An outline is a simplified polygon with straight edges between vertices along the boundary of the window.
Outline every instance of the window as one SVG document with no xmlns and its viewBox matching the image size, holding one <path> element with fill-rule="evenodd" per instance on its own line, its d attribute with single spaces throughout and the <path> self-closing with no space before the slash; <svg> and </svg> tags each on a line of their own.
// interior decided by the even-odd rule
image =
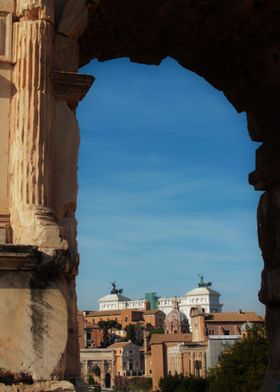
<svg viewBox="0 0 280 392">
<path fill-rule="evenodd" d="M 230 335 L 230 331 L 228 330 L 224 330 L 224 335 Z"/>
<path fill-rule="evenodd" d="M 125 322 L 128 322 L 128 318 L 129 317 L 125 316 Z"/>
</svg>

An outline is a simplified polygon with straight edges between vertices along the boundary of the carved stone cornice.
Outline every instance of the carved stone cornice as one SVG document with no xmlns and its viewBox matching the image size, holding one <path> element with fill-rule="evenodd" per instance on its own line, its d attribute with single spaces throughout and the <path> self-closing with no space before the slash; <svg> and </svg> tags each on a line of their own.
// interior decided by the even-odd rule
<svg viewBox="0 0 280 392">
<path fill-rule="evenodd" d="M 3 245 L 2 245 L 0 245 L 0 271 L 30 271 L 35 270 L 38 262 L 38 250 L 36 247 L 28 246 Z"/>
<path fill-rule="evenodd" d="M 25 245 L 0 244 L 0 271 L 33 271 L 38 277 L 39 281 L 44 281 L 53 279 L 58 276 L 63 275 L 75 275 L 77 268 L 77 256 L 68 251 L 60 250 L 56 250 L 53 255 L 49 255 L 41 251 L 37 247 Z"/>
<path fill-rule="evenodd" d="M 95 79 L 93 76 L 69 72 L 61 72 L 54 71 L 52 74 L 52 83 L 54 91 L 54 95 L 58 97 L 66 99 L 68 103 L 71 108 L 75 108 L 79 102 L 83 99 L 92 85 Z"/>
</svg>

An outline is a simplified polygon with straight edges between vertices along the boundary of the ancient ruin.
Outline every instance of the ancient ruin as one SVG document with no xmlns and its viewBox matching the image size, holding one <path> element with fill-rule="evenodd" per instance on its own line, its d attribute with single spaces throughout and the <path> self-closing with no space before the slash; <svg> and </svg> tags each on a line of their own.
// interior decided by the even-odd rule
<svg viewBox="0 0 280 392">
<path fill-rule="evenodd" d="M 80 74 L 79 68 L 94 58 L 102 61 L 125 56 L 136 62 L 158 65 L 167 56 L 173 57 L 184 67 L 200 75 L 216 88 L 222 91 L 237 111 L 247 113 L 249 134 L 253 140 L 263 144 L 257 149 L 256 169 L 248 179 L 256 190 L 263 191 L 258 211 L 259 241 L 264 260 L 260 298 L 267 308 L 266 324 L 270 342 L 270 362 L 263 391 L 273 391 L 280 382 L 280 332 L 278 325 L 280 314 L 280 167 L 279 159 L 280 139 L 278 134 L 279 120 L 280 47 L 279 36 L 280 9 L 278 1 L 252 0 L 120 0 L 0 0 L 0 97 L 1 119 L 0 146 L 1 159 L 0 174 L 0 326 L 0 382 L 8 384 L 21 381 L 25 383 L 70 380 L 77 383 L 80 375 L 80 367 L 77 335 L 75 278 L 77 274 L 79 259 L 76 240 L 77 158 L 79 143 L 79 130 L 75 114 L 76 107 L 93 83 L 94 77 Z M 50 390 L 46 382 L 45 387 L 32 385 L 31 390 Z M 69 384 L 64 382 L 63 390 L 74 390 Z"/>
</svg>

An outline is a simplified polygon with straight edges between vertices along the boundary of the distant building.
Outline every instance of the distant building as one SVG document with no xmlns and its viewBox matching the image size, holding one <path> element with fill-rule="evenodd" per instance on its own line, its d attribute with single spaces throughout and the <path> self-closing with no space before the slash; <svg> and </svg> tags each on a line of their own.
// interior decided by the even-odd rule
<svg viewBox="0 0 280 392">
<path fill-rule="evenodd" d="M 142 329 L 146 328 L 149 330 L 156 328 L 163 328 L 166 315 L 160 310 L 139 310 L 125 309 L 123 310 L 99 311 L 80 311 L 78 314 L 79 340 L 80 349 L 85 348 L 100 348 L 103 346 L 104 332 L 99 326 L 99 322 L 115 321 L 119 326 L 111 328 L 109 332 L 110 341 L 118 341 L 121 339 L 126 338 L 126 333 L 125 328 L 129 325 L 138 325 L 144 327 L 138 331 L 140 333 L 143 339 L 143 333 Z"/>
<path fill-rule="evenodd" d="M 179 310 L 186 315 L 190 325 L 190 311 L 193 306 L 200 306 L 207 313 L 218 313 L 222 311 L 223 304 L 220 303 L 220 293 L 212 289 L 210 282 L 205 283 L 201 275 L 201 280 L 198 284 L 199 287 L 187 292 L 187 293 L 180 297 L 158 297 L 155 292 L 145 294 L 145 299 L 133 300 L 125 296 L 117 290 L 111 290 L 114 292 L 99 299 L 99 311 L 112 310 L 137 309 L 137 310 L 146 309 L 149 305 L 151 310 L 160 310 L 166 314 L 168 314 L 172 309 L 174 300 L 178 300 L 179 306 Z"/>
<path fill-rule="evenodd" d="M 148 292 L 150 293 L 145 293 L 145 301 L 149 302 L 150 306 L 150 310 L 158 310 L 158 299 L 156 292 Z"/>
<path fill-rule="evenodd" d="M 221 353 L 225 348 L 227 344 L 232 344 L 242 337 L 247 326 L 257 323 L 263 323 L 263 319 L 254 312 L 248 312 L 206 313 L 200 306 L 191 308 L 190 314 L 192 326 L 192 333 L 179 333 L 185 330 L 185 321 L 179 309 L 174 309 L 167 315 L 165 323 L 165 334 L 153 334 L 150 338 L 146 332 L 144 336 L 145 360 L 146 376 L 151 376 L 153 380 L 153 390 L 157 390 L 160 378 L 164 377 L 168 374 L 183 374 L 184 376 L 205 377 L 209 368 L 216 367 Z"/>
<path fill-rule="evenodd" d="M 144 304 L 145 302 L 144 300 L 136 301 L 131 301 L 130 298 L 123 296 L 125 295 L 119 294 L 109 294 L 99 299 L 99 309 L 100 311 L 109 310 L 123 310 L 129 308 L 137 308 L 141 309 L 144 308 Z M 127 306 L 129 302 L 130 306 Z"/>
<path fill-rule="evenodd" d="M 102 347 L 102 344 L 104 336 L 104 331 L 97 325 L 96 325 L 86 318 L 86 316 L 87 312 L 78 312 L 78 319 L 79 345 L 80 349 L 89 348 L 98 348 Z"/>
<path fill-rule="evenodd" d="M 198 309 L 192 309 L 191 313 L 191 317 L 193 326 L 193 333 L 196 328 L 200 329 L 202 334 L 204 334 L 203 338 L 214 335 L 242 335 L 242 330 L 244 329 L 244 325 L 263 324 L 264 321 L 262 317 L 258 315 L 254 312 L 245 312 L 241 310 L 235 312 L 211 313 L 209 314 L 202 312 Z M 198 327 L 195 326 L 198 324 Z"/>
<path fill-rule="evenodd" d="M 143 349 L 140 347 L 130 342 L 119 342 L 111 345 L 105 349 L 104 348 L 92 349 L 94 348 L 81 349 L 80 352 L 82 375 L 85 382 L 88 382 L 90 377 L 103 388 L 110 388 L 114 385 L 116 376 L 142 376 L 144 373 Z"/>
<path fill-rule="evenodd" d="M 190 311 L 192 307 L 199 306 L 207 313 L 218 313 L 222 311 L 223 304 L 220 303 L 220 293 L 214 290 L 209 287 L 199 287 L 187 292 L 185 295 L 177 298 L 179 302 L 179 308 L 187 317 L 190 324 Z M 162 297 L 158 299 L 159 303 L 158 308 L 167 314 L 172 310 L 172 305 L 176 297 Z"/>
<path fill-rule="evenodd" d="M 158 310 L 147 310 L 143 309 L 139 310 L 127 309 L 122 310 L 108 311 L 87 311 L 85 317 L 88 324 L 93 324 L 97 325 L 101 321 L 107 321 L 114 320 L 124 328 L 131 324 L 143 325 L 143 327 L 150 326 L 158 328 L 163 328 L 164 322 L 166 316 L 162 311 Z"/>
<path fill-rule="evenodd" d="M 187 317 L 183 312 L 179 310 L 179 304 L 177 300 L 174 300 L 173 308 L 167 315 L 164 322 L 164 330 L 165 334 L 180 334 L 189 333 L 189 323 Z"/>
<path fill-rule="evenodd" d="M 80 352 L 81 368 L 82 376 L 85 382 L 88 384 L 89 378 L 93 378 L 95 382 L 99 384 L 103 388 L 110 388 L 114 385 L 116 374 L 116 361 L 115 350 L 110 348 L 104 349 L 99 348 L 97 349 L 81 349 Z"/>
<path fill-rule="evenodd" d="M 141 376 L 144 374 L 144 370 L 142 366 L 143 360 L 142 362 L 141 356 L 143 352 L 140 347 L 131 342 L 117 342 L 108 347 L 108 349 L 114 350 L 115 354 L 115 366 L 116 376 Z"/>
</svg>

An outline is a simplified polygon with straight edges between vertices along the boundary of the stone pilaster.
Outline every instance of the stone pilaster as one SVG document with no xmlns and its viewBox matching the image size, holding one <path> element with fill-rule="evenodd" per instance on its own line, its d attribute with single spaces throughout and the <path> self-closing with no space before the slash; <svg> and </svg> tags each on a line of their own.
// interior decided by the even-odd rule
<svg viewBox="0 0 280 392">
<path fill-rule="evenodd" d="M 280 331 L 279 327 L 280 313 L 280 176 L 279 172 L 280 166 L 279 156 L 280 144 L 278 140 L 277 133 L 270 129 L 266 138 L 261 134 L 251 115 L 250 116 L 249 127 L 250 135 L 253 140 L 264 142 L 257 150 L 256 155 L 256 170 L 249 175 L 249 182 L 254 186 L 255 190 L 264 191 L 260 198 L 257 214 L 258 234 L 259 244 L 264 262 L 264 266 L 262 276 L 261 289 L 259 293 L 259 299 L 266 307 L 266 315 L 265 319 L 266 329 L 269 341 L 269 363 L 263 389 L 264 392 L 273 391 L 280 387 Z"/>
</svg>

